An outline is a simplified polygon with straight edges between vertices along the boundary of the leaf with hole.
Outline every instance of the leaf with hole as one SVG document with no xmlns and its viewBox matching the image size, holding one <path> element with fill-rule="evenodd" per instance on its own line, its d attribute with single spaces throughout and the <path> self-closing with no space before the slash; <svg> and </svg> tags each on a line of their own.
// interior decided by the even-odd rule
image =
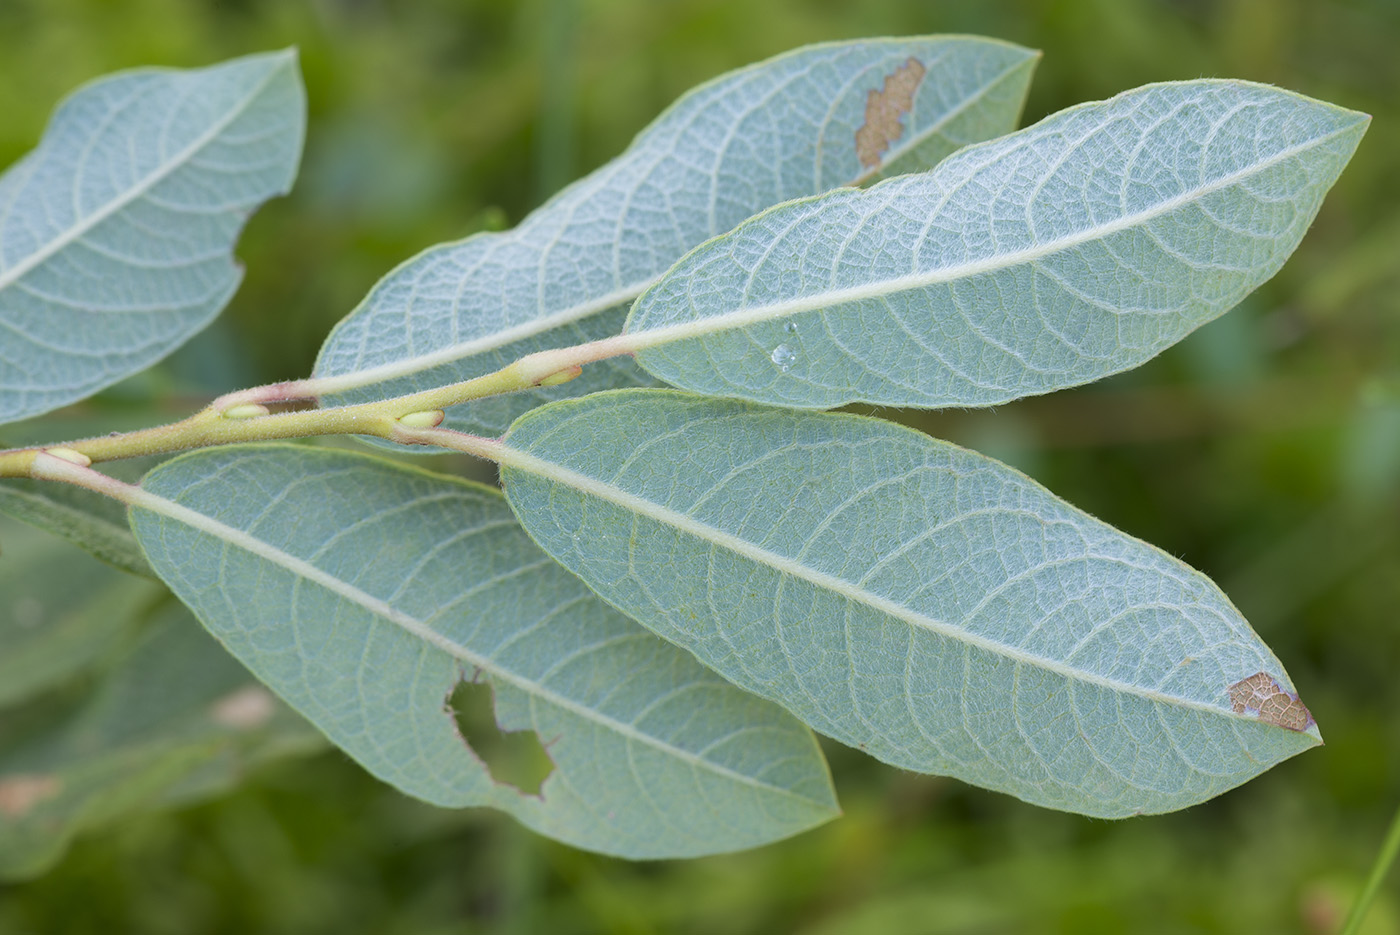
<svg viewBox="0 0 1400 935">
<path fill-rule="evenodd" d="M 515 229 L 431 248 L 390 273 L 328 337 L 314 372 L 330 388 L 324 404 L 360 402 L 426 389 L 492 372 L 531 352 L 612 336 L 621 329 L 627 305 L 689 249 L 777 202 L 934 164 L 961 146 L 1000 135 L 1014 128 L 1038 54 L 1004 42 L 970 36 L 856 40 L 801 49 L 715 79 L 686 94 L 641 134 L 624 154 L 558 194 Z M 446 425 L 479 434 L 498 435 L 523 411 L 548 399 L 652 382 L 626 357 L 592 366 L 567 385 L 450 408 Z M 892 79 L 900 86 L 896 101 L 879 95 Z"/>
<path fill-rule="evenodd" d="M 159 360 L 208 323 L 232 296 L 242 274 L 229 253 L 251 210 L 270 197 L 287 192 L 296 173 L 304 133 L 305 103 L 294 52 L 250 56 L 199 70 L 140 69 L 104 78 L 76 92 L 58 107 L 39 146 L 0 176 L 0 409 L 0 422 L 14 421 L 77 401 Z"/>
<path fill-rule="evenodd" d="M 496 450 L 509 502 L 534 539 L 611 603 L 745 689 L 782 704 L 815 729 L 902 768 L 953 776 L 1045 806 L 1106 818 L 1169 811 L 1205 800 L 1320 742 L 1310 717 L 1295 730 L 1236 705 L 1239 681 L 1264 672 L 1279 692 L 1293 693 L 1282 666 L 1215 585 L 1180 561 L 1079 511 L 1024 476 L 990 459 L 893 424 L 862 417 L 775 409 L 663 390 L 629 390 L 552 403 L 520 418 Z"/>
<path fill-rule="evenodd" d="M 926 173 L 886 181 L 866 191 L 842 190 L 773 208 L 691 252 L 638 300 L 626 321 L 627 343 L 643 368 L 661 380 L 697 392 L 807 408 L 827 408 L 854 402 L 928 407 L 989 405 L 1072 386 L 1137 366 L 1225 311 L 1274 274 L 1293 251 L 1367 128 L 1368 116 L 1274 88 L 1240 81 L 1209 80 L 1153 85 L 1058 113 L 1025 130 L 959 152 Z"/>
<path fill-rule="evenodd" d="M 811 733 L 782 709 L 742 692 L 605 605 L 531 543 L 496 490 L 354 454 L 285 446 L 204 450 L 170 460 L 147 475 L 132 511 L 133 529 L 157 572 L 241 661 L 371 772 L 409 794 L 448 807 L 489 805 L 512 814 L 528 826 L 581 847 L 632 857 L 695 855 L 755 846 L 830 820 L 838 812 L 824 761 Z M 503 731 L 533 731 L 554 764 L 536 796 L 496 778 L 460 735 L 448 701 L 462 681 L 488 682 Z"/>
</svg>

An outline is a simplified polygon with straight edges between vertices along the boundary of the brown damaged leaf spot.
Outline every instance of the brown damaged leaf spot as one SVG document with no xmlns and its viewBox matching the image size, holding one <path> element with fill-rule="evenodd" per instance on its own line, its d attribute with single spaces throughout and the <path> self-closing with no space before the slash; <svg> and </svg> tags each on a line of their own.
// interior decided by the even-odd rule
<svg viewBox="0 0 1400 935">
<path fill-rule="evenodd" d="M 855 139 L 857 154 L 863 167 L 871 169 L 879 165 L 891 145 L 902 137 L 904 130 L 901 119 L 912 108 L 914 95 L 926 73 L 926 67 L 918 60 L 910 56 L 905 63 L 885 78 L 882 89 L 869 91 L 865 111 L 865 122 L 856 132 Z"/>
<path fill-rule="evenodd" d="M 34 806 L 59 794 L 63 785 L 58 778 L 50 775 L 24 775 L 20 774 L 0 779 L 0 812 L 10 818 L 19 818 L 28 813 Z"/>
<path fill-rule="evenodd" d="M 1315 723 L 1308 709 L 1296 695 L 1283 689 L 1273 677 L 1263 672 L 1259 672 L 1231 685 L 1229 691 L 1233 711 L 1238 714 L 1252 714 L 1262 721 L 1276 726 L 1295 731 L 1304 731 Z"/>
<path fill-rule="evenodd" d="M 237 690 L 218 700 L 210 709 L 210 717 L 221 726 L 240 731 L 249 731 L 260 727 L 267 723 L 276 713 L 276 702 L 270 692 L 260 686 L 250 685 Z"/>
</svg>

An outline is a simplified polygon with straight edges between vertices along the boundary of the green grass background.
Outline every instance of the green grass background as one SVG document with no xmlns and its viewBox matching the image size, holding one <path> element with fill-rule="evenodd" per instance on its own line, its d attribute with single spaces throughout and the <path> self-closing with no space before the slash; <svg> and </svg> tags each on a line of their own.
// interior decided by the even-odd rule
<svg viewBox="0 0 1400 935">
<path fill-rule="evenodd" d="M 322 336 L 385 271 L 425 245 L 514 223 L 556 188 L 611 157 L 673 97 L 710 76 L 807 42 L 871 35 L 970 31 L 1043 49 L 1025 120 L 1151 81 L 1224 75 L 1270 82 L 1373 114 L 1373 126 L 1297 254 L 1280 274 L 1238 308 L 1140 370 L 1087 387 L 986 412 L 901 414 L 909 423 L 1013 462 L 1079 506 L 1183 558 L 1218 580 L 1288 666 L 1328 743 L 1214 801 L 1177 815 L 1110 823 L 1049 812 L 945 779 L 904 774 L 832 744 L 827 746 L 847 816 L 808 835 L 754 852 L 692 861 L 636 864 L 596 857 L 538 838 L 493 812 L 442 812 L 405 799 L 333 752 L 260 770 L 232 795 L 182 811 L 134 817 L 81 840 L 55 870 L 32 882 L 0 888 L 0 933 L 76 933 L 734 933 L 901 935 L 907 933 L 1334 932 L 1365 876 L 1400 788 L 1400 289 L 1400 3 L 1395 0 L 556 0 L 0 0 L 0 167 L 32 148 L 54 103 L 84 79 L 143 63 L 191 66 L 292 43 L 300 46 L 312 117 L 297 190 L 255 216 L 239 248 L 248 278 L 223 318 L 169 362 L 84 406 L 82 416 L 174 418 L 223 389 L 307 374 Z M 1400 933 L 1400 881 L 1390 882 L 1365 931 Z"/>
</svg>

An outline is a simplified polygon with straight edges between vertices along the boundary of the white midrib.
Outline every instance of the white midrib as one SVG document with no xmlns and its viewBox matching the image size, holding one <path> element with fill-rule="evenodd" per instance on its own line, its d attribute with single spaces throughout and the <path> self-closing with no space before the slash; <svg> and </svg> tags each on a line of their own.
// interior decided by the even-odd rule
<svg viewBox="0 0 1400 935">
<path fill-rule="evenodd" d="M 279 66 L 270 70 L 245 97 L 222 118 L 174 156 L 159 166 L 134 186 L 96 211 L 86 216 L 35 252 L 7 270 L 0 271 L 0 293 L 62 250 L 76 242 L 104 221 L 146 194 L 155 186 L 183 166 L 245 112 L 248 107 L 283 69 Z"/>
<path fill-rule="evenodd" d="M 314 378 L 318 393 L 336 393 L 414 374 L 503 347 L 515 342 L 567 325 L 631 301 L 656 284 L 664 277 L 664 273 L 624 286 L 591 300 L 467 341 L 459 342 L 431 352 L 348 373 Z M 920 132 L 894 148 L 883 159 L 882 166 L 892 163 L 928 140 L 983 98 L 1006 77 L 1025 65 L 1023 60 L 1004 70 Z M 851 184 L 859 185 L 879 172 L 878 166 L 856 178 Z"/>
<path fill-rule="evenodd" d="M 971 632 L 956 625 L 932 618 L 835 576 L 820 571 L 622 489 L 500 443 L 490 443 L 489 456 L 500 463 L 564 485 L 727 550 L 783 574 L 804 581 L 916 627 L 969 646 L 1070 680 L 1090 684 L 1176 708 L 1194 709 L 1218 716 L 1250 720 L 1247 716 L 1234 714 L 1229 708 L 1172 695 L 1077 668 Z"/>
<path fill-rule="evenodd" d="M 1348 126 L 1302 144 L 1285 149 L 1264 160 L 1163 201 L 1147 209 L 1122 216 L 1109 223 L 1096 226 L 1022 250 L 982 258 L 970 262 L 905 275 L 730 312 L 676 324 L 624 333 L 622 344 L 627 353 L 807 312 L 891 295 L 1017 267 L 1132 228 L 1172 212 L 1233 185 L 1355 129 Z M 644 319 L 647 309 L 641 306 L 632 314 Z"/>
<path fill-rule="evenodd" d="M 489 657 L 478 654 L 438 633 L 421 621 L 307 562 L 231 526 L 138 487 L 129 487 L 122 492 L 121 498 L 131 505 L 159 514 L 219 539 L 326 589 L 469 665 L 549 703 L 634 741 L 657 749 L 692 766 L 756 788 L 809 802 L 815 801 L 789 790 L 740 773 L 674 746 L 576 702 L 506 669 Z"/>
</svg>

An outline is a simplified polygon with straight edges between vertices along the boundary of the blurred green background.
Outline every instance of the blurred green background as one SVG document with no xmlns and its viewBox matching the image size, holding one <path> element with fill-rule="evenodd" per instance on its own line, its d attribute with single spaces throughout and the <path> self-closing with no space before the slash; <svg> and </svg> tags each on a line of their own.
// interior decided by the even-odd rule
<svg viewBox="0 0 1400 935">
<path fill-rule="evenodd" d="M 1237 309 L 1138 371 L 1074 391 L 980 412 L 884 414 L 1006 459 L 1086 510 L 1179 556 L 1217 579 L 1283 660 L 1321 725 L 1327 744 L 1206 805 L 1170 816 L 1111 823 L 1052 813 L 948 780 L 905 774 L 828 744 L 846 816 L 814 833 L 755 852 L 694 861 L 635 864 L 593 856 L 538 838 L 495 813 L 435 811 L 380 785 L 335 751 L 257 769 L 238 791 L 187 809 L 127 819 L 80 840 L 57 868 L 32 882 L 0 887 L 0 933 L 753 933 L 1334 932 L 1361 883 L 1400 794 L 1400 452 L 1400 4 L 1393 0 L 666 0 L 0 0 L 0 167 L 32 148 L 55 102 L 84 79 L 143 63 L 191 66 L 292 43 L 300 47 L 312 112 L 307 149 L 295 193 L 258 213 L 239 247 L 248 278 L 221 321 L 158 369 L 117 387 L 68 416 L 125 423 L 178 417 L 220 390 L 307 374 L 322 336 L 393 264 L 438 241 L 513 224 L 555 189 L 610 158 L 678 93 L 718 73 L 809 42 L 866 35 L 965 32 L 993 35 L 1044 50 L 1024 120 L 1153 81 L 1225 75 L 1270 82 L 1373 114 L 1375 123 L 1299 251 L 1279 275 Z M 1400 933 L 1400 879 L 1383 891 L 1366 932 Z"/>
</svg>

